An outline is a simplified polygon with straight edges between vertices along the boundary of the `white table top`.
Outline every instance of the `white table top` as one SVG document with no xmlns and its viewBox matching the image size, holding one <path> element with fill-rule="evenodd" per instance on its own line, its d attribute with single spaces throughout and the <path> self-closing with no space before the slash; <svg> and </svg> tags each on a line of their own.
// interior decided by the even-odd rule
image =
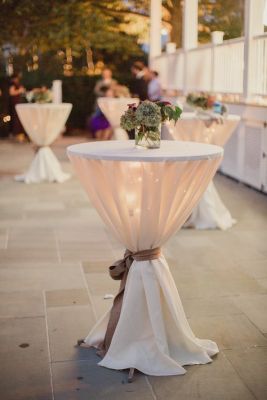
<svg viewBox="0 0 267 400">
<path fill-rule="evenodd" d="M 39 146 L 49 146 L 64 129 L 64 126 L 72 108 L 72 104 L 68 103 L 55 104 L 47 103 L 30 103 L 28 104 L 20 104 L 16 105 L 16 110 L 24 128 L 32 141 Z"/>
<path fill-rule="evenodd" d="M 97 100 L 98 104 L 106 103 L 115 104 L 113 105 L 122 104 L 127 103 L 125 104 L 139 103 L 140 100 L 138 98 L 130 97 L 119 97 L 115 98 L 111 97 L 99 97 Z"/>
<path fill-rule="evenodd" d="M 33 109 L 54 109 L 71 108 L 73 104 L 69 103 L 61 103 L 57 104 L 53 103 L 24 103 L 16 105 L 16 108 L 20 109 L 24 109 L 24 108 L 28 109 L 32 108 Z"/>
<path fill-rule="evenodd" d="M 158 149 L 142 149 L 136 148 L 133 141 L 112 141 L 94 142 L 78 144 L 67 147 L 67 153 L 71 156 L 78 156 L 83 158 L 104 160 L 125 161 L 138 161 L 149 162 L 172 161 L 180 161 L 195 160 L 212 159 L 220 157 L 223 155 L 223 149 L 218 146 L 207 144 L 192 142 L 165 140 L 161 142 L 161 147 Z"/>
<path fill-rule="evenodd" d="M 226 121 L 238 121 L 240 120 L 240 116 L 235 114 L 222 115 L 218 114 L 211 114 L 210 116 L 207 114 L 203 114 L 195 112 L 183 112 L 181 115 L 181 119 L 184 120 L 198 119 L 203 120 L 209 120 L 211 117 L 215 116 L 213 117 L 221 118 Z"/>
</svg>

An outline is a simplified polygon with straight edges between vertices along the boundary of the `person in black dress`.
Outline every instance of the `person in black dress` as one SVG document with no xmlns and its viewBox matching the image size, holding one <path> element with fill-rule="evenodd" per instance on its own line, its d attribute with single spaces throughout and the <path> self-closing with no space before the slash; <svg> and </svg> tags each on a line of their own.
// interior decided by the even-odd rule
<svg viewBox="0 0 267 400">
<path fill-rule="evenodd" d="M 148 80 L 146 76 L 146 71 L 147 69 L 143 63 L 139 61 L 137 61 L 131 66 L 132 79 L 130 83 L 130 90 L 131 94 L 133 97 L 137 97 L 142 101 L 147 100 L 148 98 Z M 133 140 L 135 137 L 135 131 L 133 130 L 128 132 L 129 139 Z"/>
<path fill-rule="evenodd" d="M 137 97 L 142 101 L 148 99 L 148 81 L 146 77 L 146 69 L 145 65 L 141 62 L 136 62 L 132 65 L 131 69 L 132 75 L 133 77 L 130 86 L 130 90 L 133 97 Z"/>
<path fill-rule="evenodd" d="M 16 136 L 20 134 L 24 134 L 24 130 L 22 125 L 17 114 L 15 107 L 16 105 L 24 102 L 24 100 L 23 96 L 25 92 L 25 88 L 23 86 L 20 81 L 20 75 L 18 74 L 12 74 L 9 89 L 9 105 L 11 120 L 11 131 L 12 135 Z"/>
</svg>

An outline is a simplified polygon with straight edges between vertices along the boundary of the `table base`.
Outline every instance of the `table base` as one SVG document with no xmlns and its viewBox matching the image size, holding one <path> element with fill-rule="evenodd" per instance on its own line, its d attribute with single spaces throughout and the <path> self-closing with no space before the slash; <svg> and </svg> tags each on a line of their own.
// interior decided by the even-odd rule
<svg viewBox="0 0 267 400">
<path fill-rule="evenodd" d="M 17 175 L 14 180 L 29 183 L 39 183 L 44 181 L 53 182 L 57 182 L 61 183 L 69 179 L 71 175 L 62 171 L 60 164 L 50 147 L 41 147 L 37 152 L 27 172 L 23 175 Z"/>
<path fill-rule="evenodd" d="M 232 217 L 229 211 L 225 206 L 220 197 L 217 191 L 213 182 L 211 182 L 208 187 L 198 204 L 194 209 L 190 217 L 185 224 L 184 227 L 199 229 L 217 229 L 226 230 L 232 227 L 236 222 Z"/>
<path fill-rule="evenodd" d="M 159 259 L 148 261 L 134 261 L 128 275 L 120 317 L 109 348 L 106 354 L 98 365 L 113 369 L 128 369 L 134 368 L 146 374 L 158 376 L 177 375 L 185 374 L 184 365 L 203 364 L 212 362 L 211 357 L 219 351 L 216 343 L 209 340 L 202 340 L 195 337 L 187 321 L 179 295 L 165 258 L 162 255 Z M 109 311 L 100 320 L 85 339 L 86 344 L 97 348 L 103 341 L 107 327 L 109 316 Z"/>
</svg>

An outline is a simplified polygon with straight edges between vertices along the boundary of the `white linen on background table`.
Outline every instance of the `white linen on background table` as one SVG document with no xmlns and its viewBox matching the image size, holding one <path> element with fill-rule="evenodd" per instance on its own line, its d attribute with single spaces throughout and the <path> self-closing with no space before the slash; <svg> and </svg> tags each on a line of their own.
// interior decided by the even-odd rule
<svg viewBox="0 0 267 400">
<path fill-rule="evenodd" d="M 166 123 L 162 132 L 162 139 L 171 140 L 193 141 L 201 143 L 207 143 L 220 146 L 224 146 L 232 134 L 240 121 L 240 117 L 238 115 L 230 114 L 225 117 L 219 115 L 218 118 L 221 118 L 222 122 L 210 121 L 211 125 L 207 126 L 209 122 L 210 118 L 204 115 L 200 115 L 190 112 L 184 112 L 175 125 L 172 123 Z"/>
<path fill-rule="evenodd" d="M 50 181 L 63 182 L 71 176 L 63 172 L 59 163 L 49 146 L 52 144 L 62 131 L 72 108 L 72 105 L 68 103 L 63 103 L 61 104 L 20 104 L 16 106 L 16 110 L 23 126 L 28 135 L 34 144 L 40 148 L 37 152 L 31 165 L 28 170 L 24 175 L 17 177 L 17 180 L 21 180 L 27 183 L 36 183 L 44 181 Z"/>
<path fill-rule="evenodd" d="M 103 113 L 109 122 L 114 131 L 113 138 L 116 140 L 128 140 L 128 136 L 127 132 L 120 127 L 120 120 L 121 116 L 127 109 L 129 104 L 135 103 L 138 104 L 140 99 L 136 98 L 124 98 L 126 97 L 116 98 L 100 97 L 97 101 L 100 108 Z"/>
<path fill-rule="evenodd" d="M 139 150 L 134 148 L 133 141 L 121 142 L 110 142 L 76 145 L 68 147 L 68 154 L 75 169 L 94 206 L 110 230 L 125 247 L 132 251 L 138 251 L 161 246 L 182 226 L 215 173 L 221 159 L 223 150 L 217 146 L 180 142 L 162 142 L 162 149 L 150 150 Z M 133 367 L 149 375 L 178 375 L 186 372 L 182 365 L 211 363 L 211 357 L 218 352 L 217 344 L 209 340 L 202 340 L 195 337 L 186 319 L 178 292 L 163 253 L 159 259 L 150 261 L 133 261 L 127 280 L 121 313 L 109 350 L 99 365 L 115 369 L 121 369 Z M 86 343 L 97 347 L 104 337 L 109 317 L 109 311 L 100 320 L 85 339 Z"/>
<path fill-rule="evenodd" d="M 207 143 L 224 146 L 236 128 L 240 120 L 240 116 L 231 114 L 226 117 L 222 117 L 223 123 L 213 121 L 210 126 L 206 126 L 209 121 L 209 117 L 204 115 L 199 116 L 195 113 L 189 112 L 185 112 L 174 126 L 173 122 L 164 124 L 162 128 L 162 138 L 168 140 L 192 141 L 202 143 Z M 210 182 L 206 192 L 204 193 L 185 226 L 189 226 L 198 229 L 213 229 L 218 228 L 224 230 L 231 228 L 236 222 L 232 217 L 229 211 L 224 204 L 219 195 L 213 182 Z"/>
</svg>

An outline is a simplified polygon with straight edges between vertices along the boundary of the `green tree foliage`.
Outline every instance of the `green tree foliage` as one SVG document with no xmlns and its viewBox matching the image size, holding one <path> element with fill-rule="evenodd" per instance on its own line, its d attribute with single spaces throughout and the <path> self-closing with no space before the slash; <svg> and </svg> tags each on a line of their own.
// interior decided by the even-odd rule
<svg viewBox="0 0 267 400">
<path fill-rule="evenodd" d="M 210 41 L 211 37 L 211 32 L 217 30 L 225 31 L 224 40 L 240 37 L 243 33 L 244 7 L 244 0 L 199 0 L 199 32 L 198 37 L 200 43 L 206 43 Z M 162 0 L 162 17 L 163 23 L 170 29 L 170 40 L 176 43 L 177 48 L 182 47 L 182 24 L 183 4 L 183 0 Z M 134 11 L 144 15 L 149 15 L 150 0 L 136 0 L 131 2 L 131 6 Z"/>
<path fill-rule="evenodd" d="M 110 52 L 118 50 L 140 54 L 140 49 L 137 43 L 137 35 L 142 36 L 143 32 L 148 32 L 150 0 L 46 0 L 42 1 L 26 0 L 0 0 L 0 45 L 11 42 L 20 49 L 27 49 L 37 46 L 40 51 L 57 50 L 61 48 L 71 47 L 74 52 L 80 52 L 85 48 L 103 49 Z M 241 36 L 243 28 L 244 0 L 199 0 L 199 23 L 200 27 L 199 38 L 200 42 L 206 42 L 210 40 L 210 32 L 216 30 L 224 30 L 226 39 Z M 178 48 L 182 44 L 182 0 L 163 0 L 163 21 L 170 26 L 170 40 L 176 42 Z M 140 26 L 136 31 L 129 29 L 131 25 Z"/>
<path fill-rule="evenodd" d="M 137 38 L 126 33 L 120 26 L 125 22 L 126 9 L 123 1 L 117 0 L 48 0 L 41 1 L 27 0 L 0 0 L 1 7 L 0 18 L 0 45 L 10 42 L 18 48 L 26 50 L 31 48 L 36 45 L 40 51 L 57 50 L 61 48 L 71 47 L 74 52 L 79 52 L 86 48 L 91 47 L 111 51 L 120 49 L 122 51 L 131 51 L 140 55 L 140 50 L 137 44 Z"/>
<path fill-rule="evenodd" d="M 235 38 L 243 35 L 244 7 L 244 0 L 199 0 L 199 23 L 200 27 L 199 36 L 199 41 L 203 43 L 210 41 L 210 32 L 218 30 L 225 31 L 224 40 Z"/>
</svg>

